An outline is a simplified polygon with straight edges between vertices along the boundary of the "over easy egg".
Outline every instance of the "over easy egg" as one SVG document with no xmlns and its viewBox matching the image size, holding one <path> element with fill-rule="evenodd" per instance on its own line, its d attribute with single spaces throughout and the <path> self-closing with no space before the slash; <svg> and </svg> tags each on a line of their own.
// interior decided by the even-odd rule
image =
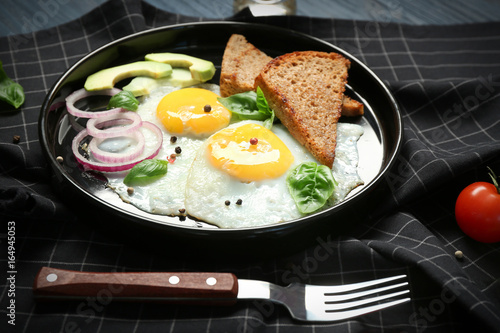
<svg viewBox="0 0 500 333">
<path fill-rule="evenodd" d="M 186 210 L 190 215 L 223 228 L 240 228 L 260 226 L 292 220 L 302 216 L 288 190 L 286 183 L 287 171 L 304 162 L 316 161 L 308 151 L 294 139 L 283 125 L 273 125 L 272 132 L 260 126 L 258 122 L 245 121 L 234 124 L 210 137 L 200 148 L 190 170 L 186 191 Z M 341 124 L 338 129 L 341 133 L 338 145 L 354 153 L 352 145 L 346 147 L 347 140 L 357 140 L 362 131 L 359 125 Z M 335 166 L 336 172 L 341 173 L 353 164 L 356 169 L 357 159 L 346 159 L 347 155 L 352 158 L 354 154 L 341 154 Z M 223 159 L 218 159 L 219 154 L 213 148 L 220 140 L 222 135 L 225 147 L 234 146 L 231 150 L 225 153 Z M 258 148 L 252 149 L 247 140 L 251 137 L 265 142 L 264 154 L 259 155 Z M 339 199 L 347 194 L 343 186 L 337 188 L 334 198 Z M 362 183 L 358 176 L 357 181 L 353 181 L 345 186 L 352 188 Z M 355 127 L 358 131 L 354 132 Z"/>
<path fill-rule="evenodd" d="M 217 101 L 218 85 L 202 84 L 191 88 L 160 87 L 142 100 L 137 111 L 143 120 L 156 124 L 163 132 L 163 145 L 156 159 L 176 159 L 169 166 L 166 175 L 147 184 L 135 185 L 132 192 L 123 182 L 126 173 L 107 174 L 109 185 L 123 200 L 147 212 L 165 215 L 188 215 L 222 228 L 240 228 L 261 226 L 295 219 L 302 216 L 288 191 L 286 180 L 287 173 L 301 163 L 315 161 L 311 154 L 290 135 L 284 126 L 276 123 L 270 131 L 260 121 L 243 121 L 230 124 L 231 113 Z M 352 189 L 362 183 L 357 171 L 358 158 L 357 141 L 363 133 L 362 126 L 338 123 L 336 157 L 332 170 L 334 177 L 339 183 L 326 206 L 331 206 L 343 200 Z M 146 139 L 146 156 L 156 137 L 146 129 L 141 129 Z M 101 149 L 113 149 L 128 142 L 115 141 L 103 142 Z"/>
<path fill-rule="evenodd" d="M 186 192 L 186 209 L 190 215 L 223 228 L 239 228 L 257 226 L 291 220 L 301 216 L 293 200 L 288 191 L 285 179 L 287 170 L 294 166 L 307 161 L 313 161 L 312 156 L 280 125 L 273 126 L 272 132 L 262 127 L 258 122 L 246 121 L 232 125 L 225 130 L 223 136 L 227 137 L 228 146 L 239 145 L 241 150 L 235 149 L 226 153 L 226 160 L 247 161 L 239 164 L 229 162 L 225 165 L 215 159 L 214 154 L 219 155 L 210 147 L 218 144 L 220 132 L 209 138 L 199 150 L 188 177 Z M 247 150 L 241 136 L 238 132 L 244 132 L 247 126 L 252 126 L 247 134 L 256 138 L 260 141 L 272 141 L 273 145 L 266 143 L 267 154 L 275 156 L 268 156 Z M 264 173 L 268 171 L 274 171 L 273 175 L 255 177 L 252 169 L 264 169 Z M 266 169 L 266 163 L 272 169 L 274 163 L 276 171 Z M 227 133 L 235 132 L 234 138 Z M 264 160 L 258 159 L 260 155 Z"/>
<path fill-rule="evenodd" d="M 197 118 L 199 108 L 211 103 L 215 105 L 214 98 L 219 91 L 219 86 L 212 84 L 201 84 L 193 88 L 187 88 L 181 89 L 177 87 L 165 86 L 157 89 L 142 100 L 137 111 L 143 121 L 150 121 L 159 127 L 163 134 L 163 145 L 156 158 L 166 160 L 171 159 L 172 154 L 175 154 L 175 162 L 169 165 L 167 175 L 149 184 L 135 186 L 131 194 L 128 186 L 123 183 L 123 179 L 126 174 L 107 174 L 108 184 L 124 201 L 128 202 L 142 210 L 156 214 L 171 215 L 179 215 L 184 208 L 185 190 L 188 173 L 197 151 L 203 143 L 202 135 L 207 136 L 213 133 L 207 130 L 204 134 L 194 135 L 189 126 L 184 127 L 185 130 L 177 130 L 173 133 L 168 131 L 161 120 L 165 118 L 166 109 L 161 105 L 166 100 L 172 100 L 178 105 L 184 105 L 193 110 L 193 116 L 188 116 L 188 111 L 184 110 L 183 120 L 191 118 L 190 124 L 194 127 L 202 127 L 206 121 L 203 117 Z M 201 96 L 208 96 L 207 100 L 197 97 L 194 104 L 190 94 L 177 94 L 184 90 L 193 90 L 202 91 Z M 146 130 L 142 130 L 147 143 L 152 144 L 157 138 Z M 222 113 L 219 109 L 219 114 L 223 113 L 223 119 L 227 119 L 228 110 Z M 210 112 L 203 111 L 207 117 Z M 146 148 L 144 156 L 149 152 Z M 198 120 L 200 124 L 196 125 Z"/>
</svg>

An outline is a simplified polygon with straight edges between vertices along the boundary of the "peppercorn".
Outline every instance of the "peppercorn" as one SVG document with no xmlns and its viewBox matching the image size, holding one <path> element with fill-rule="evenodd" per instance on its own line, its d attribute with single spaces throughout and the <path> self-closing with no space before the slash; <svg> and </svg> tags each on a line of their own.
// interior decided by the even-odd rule
<svg viewBox="0 0 500 333">
<path fill-rule="evenodd" d="M 62 164 L 64 160 L 62 156 L 57 156 L 56 161 L 61 164 Z"/>
<path fill-rule="evenodd" d="M 204 106 L 204 112 L 210 112 L 212 109 L 212 107 L 208 104 Z"/>
<path fill-rule="evenodd" d="M 241 205 L 242 203 L 242 199 L 238 199 L 236 202 L 237 205 Z"/>
<path fill-rule="evenodd" d="M 175 136 L 171 136 L 170 138 L 170 142 L 173 143 L 175 143 L 177 141 L 177 137 Z"/>
<path fill-rule="evenodd" d="M 127 189 L 127 193 L 130 195 L 132 195 L 134 192 L 134 188 L 132 187 L 128 187 Z"/>
<path fill-rule="evenodd" d="M 18 135 L 14 135 L 13 138 L 13 143 L 17 144 L 18 143 L 20 142 L 20 138 L 22 138 Z"/>
<path fill-rule="evenodd" d="M 228 200 L 226 200 L 225 203 L 226 206 L 229 206 L 230 205 L 230 201 Z"/>
<path fill-rule="evenodd" d="M 460 260 L 461 259 L 463 259 L 463 252 L 459 250 L 458 249 L 455 253 L 455 257 Z"/>
<path fill-rule="evenodd" d="M 183 208 L 181 208 L 180 210 L 179 208 L 179 213 L 183 214 L 187 211 Z"/>
<path fill-rule="evenodd" d="M 180 148 L 179 146 L 175 148 L 175 153 L 177 154 L 181 154 L 182 151 L 181 146 Z"/>
<path fill-rule="evenodd" d="M 256 138 L 251 138 L 250 140 L 250 144 L 253 145 L 257 145 L 258 141 L 258 139 Z"/>
</svg>

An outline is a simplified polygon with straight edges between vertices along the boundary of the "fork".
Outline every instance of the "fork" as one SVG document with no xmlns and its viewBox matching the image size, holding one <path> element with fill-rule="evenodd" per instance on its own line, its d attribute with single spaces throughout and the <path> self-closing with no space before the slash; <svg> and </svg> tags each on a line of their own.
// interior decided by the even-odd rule
<svg viewBox="0 0 500 333">
<path fill-rule="evenodd" d="M 143 272 L 111 272 L 107 273 L 73 271 L 43 267 L 38 273 L 32 289 L 37 300 L 69 300 L 89 297 L 105 298 L 107 303 L 111 300 L 134 301 L 152 301 L 182 303 L 228 305 L 233 304 L 238 300 L 265 300 L 280 304 L 286 307 L 295 319 L 303 321 L 338 321 L 380 310 L 410 301 L 409 297 L 400 298 L 409 293 L 408 282 L 393 283 L 407 277 L 402 275 L 350 284 L 331 286 L 326 286 L 292 283 L 285 287 L 263 281 L 239 279 L 232 273 L 205 273 L 173 272 L 165 273 Z"/>
</svg>

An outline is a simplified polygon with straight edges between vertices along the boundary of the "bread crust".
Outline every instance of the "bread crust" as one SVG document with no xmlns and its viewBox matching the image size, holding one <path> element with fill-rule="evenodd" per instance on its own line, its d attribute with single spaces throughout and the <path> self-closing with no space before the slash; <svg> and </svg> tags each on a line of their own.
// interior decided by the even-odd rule
<svg viewBox="0 0 500 333">
<path fill-rule="evenodd" d="M 342 106 L 341 115 L 347 117 L 355 117 L 364 115 L 364 104 L 351 98 L 345 95 L 344 96 Z"/>
<path fill-rule="evenodd" d="M 271 108 L 275 111 L 276 115 L 294 137 L 321 163 L 331 168 L 335 157 L 337 122 L 340 117 L 350 61 L 339 54 L 314 51 L 299 51 L 282 55 L 267 63 L 255 80 L 255 87 L 260 87 L 264 94 Z"/>
</svg>

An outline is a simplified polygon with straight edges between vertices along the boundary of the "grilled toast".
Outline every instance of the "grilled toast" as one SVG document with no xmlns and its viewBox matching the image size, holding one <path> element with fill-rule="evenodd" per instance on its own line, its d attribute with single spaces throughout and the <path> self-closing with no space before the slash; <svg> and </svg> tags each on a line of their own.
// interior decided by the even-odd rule
<svg viewBox="0 0 500 333">
<path fill-rule="evenodd" d="M 247 41 L 244 36 L 237 34 L 233 34 L 228 41 L 223 57 L 221 69 L 220 82 L 221 97 L 226 97 L 238 93 L 255 90 L 255 79 L 262 69 L 272 58 Z M 344 94 L 342 106 L 342 116 L 352 117 L 364 115 L 364 105 L 361 103 L 345 95 Z"/>
<path fill-rule="evenodd" d="M 276 115 L 294 137 L 321 163 L 331 168 L 335 157 L 337 123 L 341 115 L 342 106 L 350 61 L 339 54 L 313 51 L 302 51 L 289 53 L 276 57 L 265 65 L 255 80 L 255 85 L 260 87 L 269 105 Z"/>
</svg>

